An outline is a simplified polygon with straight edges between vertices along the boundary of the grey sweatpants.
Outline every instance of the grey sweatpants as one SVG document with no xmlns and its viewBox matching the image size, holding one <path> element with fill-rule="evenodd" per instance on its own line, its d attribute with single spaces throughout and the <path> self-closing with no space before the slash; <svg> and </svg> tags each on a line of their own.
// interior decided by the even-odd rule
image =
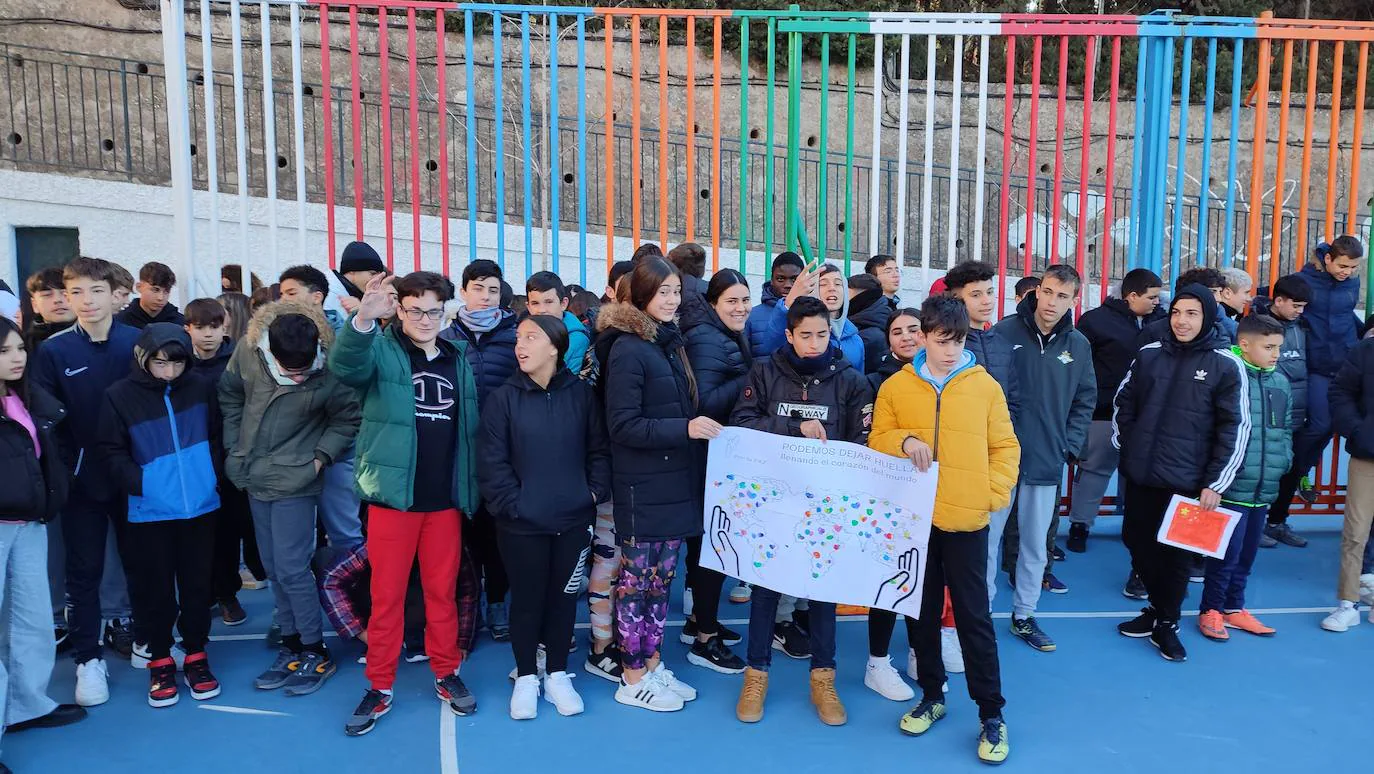
<svg viewBox="0 0 1374 774">
<path fill-rule="evenodd" d="M 1019 533 L 1019 553 L 1016 565 L 1015 590 L 1013 598 L 1013 616 L 1020 618 L 1033 616 L 1039 600 L 1048 559 L 1046 536 L 1057 510 L 1058 487 L 1023 484 L 1019 484 L 1017 493 Z"/>
<path fill-rule="evenodd" d="M 262 501 L 250 496 L 250 505 L 261 559 L 270 579 L 276 610 L 275 622 L 279 625 L 283 636 L 299 635 L 303 644 L 315 644 L 322 641 L 322 613 L 311 562 L 316 546 L 316 497 L 296 497 L 273 501 Z"/>
<path fill-rule="evenodd" d="M 1072 496 L 1070 515 L 1070 522 L 1092 528 L 1111 479 L 1119 464 L 1119 452 L 1112 444 L 1113 425 L 1109 420 L 1094 420 L 1091 424 L 1082 457 L 1079 461 Z M 1122 506 L 1118 497 L 1117 508 Z"/>
</svg>

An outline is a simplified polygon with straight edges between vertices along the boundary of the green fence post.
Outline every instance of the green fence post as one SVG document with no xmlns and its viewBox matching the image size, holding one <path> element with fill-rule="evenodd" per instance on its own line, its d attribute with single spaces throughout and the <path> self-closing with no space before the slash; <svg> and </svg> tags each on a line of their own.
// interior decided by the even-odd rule
<svg viewBox="0 0 1374 774">
<path fill-rule="evenodd" d="M 799 214 L 797 210 L 800 139 L 800 99 L 802 62 L 801 57 L 801 33 L 791 32 L 789 36 L 788 109 L 788 151 L 786 167 L 785 213 L 786 245 L 790 251 L 797 245 L 795 231 Z M 796 15 L 801 10 L 797 4 L 789 5 L 789 14 Z"/>
<path fill-rule="evenodd" d="M 845 193 L 844 218 L 843 222 L 844 232 L 844 264 L 846 277 L 850 274 L 852 254 L 853 212 L 854 135 L 856 52 L 856 36 L 852 32 L 848 37 L 846 119 L 847 123 L 846 138 Z"/>
</svg>

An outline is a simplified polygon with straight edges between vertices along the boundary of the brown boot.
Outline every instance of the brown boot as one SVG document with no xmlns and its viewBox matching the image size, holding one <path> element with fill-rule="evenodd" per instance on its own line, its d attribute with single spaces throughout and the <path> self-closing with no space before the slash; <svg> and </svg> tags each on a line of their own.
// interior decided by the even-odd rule
<svg viewBox="0 0 1374 774">
<path fill-rule="evenodd" d="M 830 669 L 811 669 L 810 685 L 811 701 L 816 707 L 821 721 L 827 725 L 834 726 L 844 725 L 847 721 L 847 715 L 835 689 L 835 669 Z"/>
<path fill-rule="evenodd" d="M 741 722 L 750 723 L 759 722 L 763 716 L 763 709 L 768 687 L 768 673 L 750 668 L 746 668 L 744 675 L 744 680 L 736 710 L 737 717 Z"/>
</svg>

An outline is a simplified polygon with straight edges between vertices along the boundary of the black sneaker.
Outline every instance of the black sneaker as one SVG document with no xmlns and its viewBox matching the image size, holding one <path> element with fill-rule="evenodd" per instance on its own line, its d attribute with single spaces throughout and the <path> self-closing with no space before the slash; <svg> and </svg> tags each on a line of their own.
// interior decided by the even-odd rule
<svg viewBox="0 0 1374 774">
<path fill-rule="evenodd" d="M 1279 542 L 1292 547 L 1299 548 L 1306 547 L 1308 543 L 1306 539 L 1294 532 L 1290 526 L 1286 523 L 1270 524 L 1265 529 L 1265 533 Z"/>
<path fill-rule="evenodd" d="M 267 670 L 260 674 L 255 680 L 254 684 L 257 689 L 264 690 L 274 690 L 284 686 L 299 664 L 300 655 L 285 647 L 279 649 L 277 657 Z"/>
<path fill-rule="evenodd" d="M 1148 591 L 1137 573 L 1131 572 L 1121 594 L 1127 598 L 1140 601 L 1148 600 L 1149 596 Z"/>
<path fill-rule="evenodd" d="M 621 664 L 621 653 L 616 645 L 613 643 L 608 645 L 600 654 L 595 653 L 590 647 L 584 671 L 607 680 L 620 684 L 623 674 L 623 668 Z"/>
<path fill-rule="evenodd" d="M 799 609 L 793 611 L 792 618 L 793 622 L 804 636 L 809 636 L 810 629 L 809 610 L 803 609 Z"/>
<path fill-rule="evenodd" d="M 1040 628 L 1034 617 L 1022 618 L 1013 617 L 1011 628 L 1013 634 L 1024 641 L 1033 648 L 1042 652 L 1054 652 L 1057 648 L 1056 643 L 1045 633 Z"/>
<path fill-rule="evenodd" d="M 794 659 L 810 659 L 811 653 L 808 638 L 794 622 L 783 622 L 775 624 L 773 637 L 772 648 L 781 652 Z"/>
<path fill-rule="evenodd" d="M 284 685 L 285 694 L 292 697 L 308 695 L 318 691 L 329 678 L 337 671 L 337 667 L 327 652 L 319 652 L 307 649 L 300 654 L 298 663 Z"/>
<path fill-rule="evenodd" d="M 687 655 L 687 659 L 690 663 L 724 674 L 740 674 L 745 670 L 746 664 L 727 647 L 720 637 L 714 637 L 704 643 L 700 642 L 694 643 Z"/>
<path fill-rule="evenodd" d="M 1054 561 L 1059 562 L 1063 562 L 1066 558 L 1064 550 L 1062 549 L 1056 544 L 1050 548 L 1050 554 Z"/>
<path fill-rule="evenodd" d="M 133 623 L 131 618 L 116 618 L 107 622 L 104 631 L 103 638 L 105 646 L 127 659 L 131 657 L 134 643 Z"/>
<path fill-rule="evenodd" d="M 1319 495 L 1314 486 L 1311 480 L 1308 476 L 1303 476 L 1300 481 L 1297 491 L 1298 496 L 1308 505 L 1312 505 L 1317 502 Z"/>
<path fill-rule="evenodd" d="M 1070 526 L 1070 531 L 1066 543 L 1066 547 L 1069 552 L 1080 553 L 1085 553 L 1086 549 L 1086 542 L 1089 535 L 1089 530 L 1086 524 L 1074 523 Z"/>
<path fill-rule="evenodd" d="M 1147 607 L 1142 609 L 1142 614 L 1134 619 L 1118 624 L 1117 629 L 1120 635 L 1132 638 L 1143 638 L 1148 637 L 1153 633 L 1156 622 L 1156 617 L 1153 608 Z"/>
<path fill-rule="evenodd" d="M 1054 594 L 1068 594 L 1069 588 L 1052 573 L 1046 573 L 1042 580 L 1042 590 Z"/>
<path fill-rule="evenodd" d="M 679 634 L 679 640 L 684 644 L 691 645 L 695 643 L 700 632 L 697 623 L 694 619 L 688 618 Z M 741 635 L 718 623 L 718 638 L 723 640 L 725 644 L 731 646 L 739 644 L 742 640 Z"/>
<path fill-rule="evenodd" d="M 1161 621 L 1156 624 L 1150 636 L 1151 643 L 1157 648 L 1164 659 L 1174 662 L 1182 662 L 1187 660 L 1187 653 L 1178 635 L 1178 625 L 1174 623 Z"/>
<path fill-rule="evenodd" d="M 435 681 L 436 693 L 440 700 L 446 702 L 453 713 L 459 716 L 466 716 L 474 714 L 477 709 L 476 700 L 457 674 L 452 674 Z"/>
<path fill-rule="evenodd" d="M 345 728 L 346 736 L 359 736 L 367 734 L 375 727 L 377 720 L 389 712 L 392 706 L 392 695 L 373 689 L 369 689 L 347 722 Z"/>
<path fill-rule="evenodd" d="M 232 598 L 220 602 L 220 617 L 224 624 L 228 626 L 236 626 L 244 623 L 247 619 L 247 615 L 243 608 L 236 598 Z"/>
</svg>

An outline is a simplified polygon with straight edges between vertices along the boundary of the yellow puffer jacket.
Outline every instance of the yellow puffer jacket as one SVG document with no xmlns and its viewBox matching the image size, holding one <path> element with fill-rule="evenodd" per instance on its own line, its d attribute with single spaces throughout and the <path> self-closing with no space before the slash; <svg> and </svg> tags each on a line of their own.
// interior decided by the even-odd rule
<svg viewBox="0 0 1374 774">
<path fill-rule="evenodd" d="M 901 457 L 903 440 L 913 436 L 931 446 L 939 468 L 933 526 L 948 532 L 974 532 L 988 525 L 988 513 L 1008 506 L 1016 479 L 1021 453 L 1001 386 L 980 366 L 972 364 L 970 353 L 938 393 L 934 384 L 917 374 L 926 357 L 922 350 L 913 364 L 908 364 L 882 384 L 877 397 L 869 445 L 873 450 Z"/>
</svg>

